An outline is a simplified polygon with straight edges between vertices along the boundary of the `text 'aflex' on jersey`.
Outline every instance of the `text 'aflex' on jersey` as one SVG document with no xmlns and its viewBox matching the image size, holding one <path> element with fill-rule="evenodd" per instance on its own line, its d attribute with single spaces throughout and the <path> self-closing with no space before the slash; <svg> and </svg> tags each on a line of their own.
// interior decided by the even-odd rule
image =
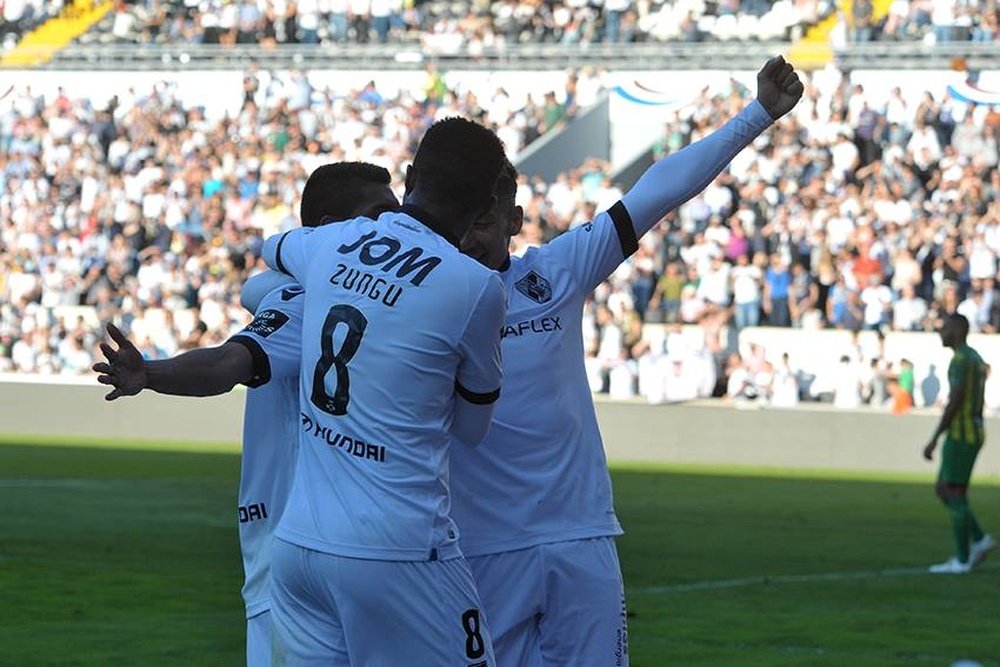
<svg viewBox="0 0 1000 667">
<path fill-rule="evenodd" d="M 353 242 L 340 245 L 337 250 L 340 254 L 351 255 L 357 252 L 357 259 L 366 266 L 377 267 L 384 275 L 395 270 L 394 277 L 398 279 L 408 278 L 409 284 L 418 287 L 441 262 L 441 258 L 433 255 L 424 256 L 424 249 L 417 247 L 404 248 L 400 241 L 390 236 L 375 238 L 376 232 L 372 231 L 362 235 Z M 382 277 L 339 263 L 329 282 L 345 290 L 365 295 L 390 307 L 394 306 L 403 292 L 403 287 Z"/>
<path fill-rule="evenodd" d="M 562 326 L 560 321 L 560 317 L 547 316 L 544 317 L 512 323 L 505 324 L 500 333 L 502 339 L 508 336 L 521 336 L 527 333 L 545 333 L 562 330 Z"/>
</svg>

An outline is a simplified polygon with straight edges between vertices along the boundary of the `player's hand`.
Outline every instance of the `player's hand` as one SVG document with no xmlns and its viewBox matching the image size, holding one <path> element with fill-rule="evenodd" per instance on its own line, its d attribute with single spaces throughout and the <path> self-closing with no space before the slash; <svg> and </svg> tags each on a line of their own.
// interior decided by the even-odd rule
<svg viewBox="0 0 1000 667">
<path fill-rule="evenodd" d="M 108 334 L 118 346 L 117 351 L 104 341 L 99 345 L 108 363 L 97 363 L 91 369 L 98 373 L 98 381 L 103 384 L 110 385 L 115 388 L 105 396 L 106 400 L 111 401 L 123 396 L 129 396 L 137 394 L 147 386 L 147 378 L 143 359 L 141 354 L 122 332 L 113 325 L 109 323 L 107 327 Z"/>
<path fill-rule="evenodd" d="M 787 63 L 782 56 L 777 56 L 767 61 L 757 75 L 758 85 L 757 99 L 772 117 L 776 120 L 791 110 L 797 103 L 803 94 L 804 88 L 791 64 Z"/>
<path fill-rule="evenodd" d="M 925 447 L 923 451 L 923 457 L 928 461 L 933 461 L 933 454 L 936 448 L 937 444 L 937 439 L 935 438 L 928 443 Z"/>
</svg>

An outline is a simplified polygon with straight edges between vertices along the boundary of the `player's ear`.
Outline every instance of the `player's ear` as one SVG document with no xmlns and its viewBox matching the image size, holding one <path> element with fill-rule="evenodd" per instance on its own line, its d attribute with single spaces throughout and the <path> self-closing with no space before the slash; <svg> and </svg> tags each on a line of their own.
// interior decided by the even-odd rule
<svg viewBox="0 0 1000 667">
<path fill-rule="evenodd" d="M 405 193 L 410 193 L 415 185 L 416 177 L 412 165 L 408 165 L 406 169 L 405 180 L 404 179 L 405 189 Z"/>
<path fill-rule="evenodd" d="M 508 233 L 509 236 L 515 236 L 520 233 L 523 226 L 524 218 L 523 206 L 515 206 L 512 211 L 509 222 Z"/>
</svg>

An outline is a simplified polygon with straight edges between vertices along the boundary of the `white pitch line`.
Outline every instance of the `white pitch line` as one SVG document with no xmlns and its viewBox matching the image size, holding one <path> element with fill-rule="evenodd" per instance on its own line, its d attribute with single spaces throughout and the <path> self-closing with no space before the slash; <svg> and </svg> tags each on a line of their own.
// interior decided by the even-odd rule
<svg viewBox="0 0 1000 667">
<path fill-rule="evenodd" d="M 656 586 L 630 589 L 629 593 L 635 595 L 662 595 L 707 590 L 721 590 L 761 585 L 795 583 L 807 583 L 831 581 L 841 581 L 899 577 L 929 574 L 927 567 L 909 567 L 867 571 L 780 575 L 769 575 L 732 579 L 714 580 L 684 583 L 667 586 Z M 977 571 L 995 569 L 996 567 L 986 565 L 977 567 Z"/>
<path fill-rule="evenodd" d="M 8 479 L 0 479 L 0 488 L 100 488 L 108 485 L 108 481 L 91 478 L 10 478 Z"/>
</svg>

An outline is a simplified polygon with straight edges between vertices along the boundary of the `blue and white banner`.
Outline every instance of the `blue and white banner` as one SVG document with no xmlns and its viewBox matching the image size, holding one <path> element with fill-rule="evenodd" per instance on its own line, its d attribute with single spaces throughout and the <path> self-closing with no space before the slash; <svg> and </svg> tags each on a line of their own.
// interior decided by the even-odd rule
<svg viewBox="0 0 1000 667">
<path fill-rule="evenodd" d="M 967 80 L 959 84 L 953 84 L 947 86 L 948 93 L 956 100 L 970 104 L 991 105 L 1000 105 L 1000 90 L 987 90 L 981 87 L 977 84 Z"/>
</svg>

